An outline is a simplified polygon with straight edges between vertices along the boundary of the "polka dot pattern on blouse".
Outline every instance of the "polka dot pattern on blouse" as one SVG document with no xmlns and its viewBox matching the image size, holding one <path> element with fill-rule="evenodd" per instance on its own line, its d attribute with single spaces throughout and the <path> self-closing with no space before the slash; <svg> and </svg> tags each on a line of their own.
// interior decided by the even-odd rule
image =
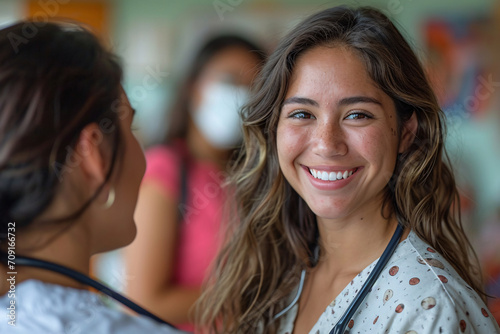
<svg viewBox="0 0 500 334">
<path fill-rule="evenodd" d="M 347 326 L 346 333 L 394 333 L 413 334 L 436 333 L 500 333 L 498 325 L 477 293 L 464 282 L 452 267 L 441 255 L 419 238 L 414 232 L 410 232 L 409 236 L 399 244 L 387 265 Z M 376 260 L 355 277 L 336 298 L 332 295 L 332 300 L 311 330 L 310 334 L 328 334 L 345 312 L 375 266 L 378 260 Z M 293 333 L 293 324 L 297 315 L 298 305 L 296 305 L 280 319 L 280 334 Z"/>
</svg>

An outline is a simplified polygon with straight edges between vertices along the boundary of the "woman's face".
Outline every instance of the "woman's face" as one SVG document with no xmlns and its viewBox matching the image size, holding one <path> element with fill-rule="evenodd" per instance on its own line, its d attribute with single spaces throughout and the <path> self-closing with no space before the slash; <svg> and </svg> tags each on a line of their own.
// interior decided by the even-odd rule
<svg viewBox="0 0 500 334">
<path fill-rule="evenodd" d="M 326 219 L 344 219 L 358 217 L 380 211 L 385 187 L 393 173 L 397 156 L 400 146 L 395 108 L 392 99 L 376 86 L 369 76 L 364 65 L 356 54 L 346 48 L 315 47 L 302 55 L 297 61 L 281 111 L 277 131 L 277 145 L 279 162 L 284 176 L 317 216 Z"/>
<path fill-rule="evenodd" d="M 109 223 L 105 224 L 99 223 L 100 227 L 96 228 L 96 232 L 95 238 L 104 240 L 98 241 L 97 245 L 105 245 L 105 249 L 100 249 L 99 251 L 104 251 L 122 247 L 132 242 L 136 235 L 136 227 L 134 219 L 134 213 L 137 201 L 140 184 L 145 172 L 146 164 L 144 153 L 131 128 L 133 121 L 135 112 L 130 105 L 129 101 L 123 89 L 120 100 L 115 111 L 118 116 L 121 135 L 121 142 L 123 149 L 123 155 L 121 159 L 117 157 L 115 168 L 111 182 L 114 188 L 115 194 L 115 200 L 112 206 L 105 211 L 116 224 Z"/>
<path fill-rule="evenodd" d="M 259 65 L 259 58 L 247 49 L 239 46 L 223 49 L 210 59 L 198 77 L 193 88 L 190 104 L 191 117 L 193 126 L 190 133 L 194 136 L 199 147 L 205 154 L 213 157 L 226 156 L 227 152 L 238 146 L 241 141 L 242 134 L 239 110 L 246 102 L 248 95 L 248 87 L 256 76 Z"/>
<path fill-rule="evenodd" d="M 204 93 L 211 85 L 218 83 L 225 83 L 241 87 L 249 87 L 256 76 L 259 68 L 259 58 L 247 49 L 239 46 L 229 47 L 220 51 L 209 60 L 200 73 L 193 88 L 192 94 L 191 109 L 196 110 L 202 102 Z"/>
</svg>

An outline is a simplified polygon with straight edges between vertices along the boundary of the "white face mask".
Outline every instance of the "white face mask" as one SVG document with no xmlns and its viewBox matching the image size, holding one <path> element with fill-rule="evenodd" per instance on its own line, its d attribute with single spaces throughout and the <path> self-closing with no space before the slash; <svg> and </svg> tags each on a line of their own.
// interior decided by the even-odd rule
<svg viewBox="0 0 500 334">
<path fill-rule="evenodd" d="M 203 91 L 202 100 L 197 110 L 193 111 L 192 116 L 195 124 L 209 142 L 215 147 L 221 149 L 230 149 L 236 147 L 242 139 L 241 119 L 239 112 L 240 108 L 246 103 L 249 94 L 247 89 L 222 82 L 218 82 L 210 85 Z"/>
</svg>

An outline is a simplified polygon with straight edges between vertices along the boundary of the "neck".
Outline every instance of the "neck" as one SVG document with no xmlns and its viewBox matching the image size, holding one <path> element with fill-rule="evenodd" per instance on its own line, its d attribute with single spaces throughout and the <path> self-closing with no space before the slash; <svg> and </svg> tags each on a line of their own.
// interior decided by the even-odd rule
<svg viewBox="0 0 500 334">
<path fill-rule="evenodd" d="M 387 219 L 383 217 L 379 209 L 372 212 L 340 220 L 326 220 L 318 217 L 318 225 L 320 236 L 320 260 L 317 267 L 328 272 L 328 276 L 332 278 L 345 275 L 350 276 L 357 274 L 374 261 L 382 254 L 393 234 L 398 223 L 396 219 L 391 217 Z"/>
<path fill-rule="evenodd" d="M 84 242 L 86 234 L 80 229 L 78 222 L 74 222 L 74 224 L 63 230 L 60 229 L 42 233 L 35 228 L 25 231 L 16 237 L 16 255 L 21 256 L 29 257 L 59 264 L 87 275 L 89 274 L 90 254 L 90 247 L 84 247 L 85 243 Z M 34 279 L 49 283 L 81 289 L 86 289 L 86 287 L 70 278 L 54 272 L 43 269 L 25 266 L 16 266 L 16 283 L 31 279 Z M 0 294 L 6 292 L 2 282 Z M 23 247 L 23 245 L 33 245 L 29 247 Z"/>
</svg>

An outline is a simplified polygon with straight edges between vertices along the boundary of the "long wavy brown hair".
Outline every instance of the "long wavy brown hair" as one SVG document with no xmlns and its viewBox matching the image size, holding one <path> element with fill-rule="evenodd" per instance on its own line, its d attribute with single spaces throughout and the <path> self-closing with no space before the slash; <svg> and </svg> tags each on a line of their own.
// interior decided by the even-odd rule
<svg viewBox="0 0 500 334">
<path fill-rule="evenodd" d="M 312 266 L 312 250 L 317 241 L 318 232 L 315 215 L 284 178 L 278 163 L 276 143 L 276 132 L 279 114 L 297 60 L 305 51 L 318 46 L 344 46 L 355 52 L 363 62 L 371 78 L 395 102 L 398 118 L 399 134 L 405 122 L 415 113 L 418 123 L 414 142 L 398 159 L 391 179 L 387 185 L 384 206 L 389 208 L 403 226 L 408 227 L 445 257 L 465 281 L 478 293 L 483 294 L 481 277 L 474 252 L 464 232 L 460 219 L 458 193 L 443 145 L 445 130 L 444 116 L 418 58 L 393 23 L 378 10 L 367 7 L 358 8 L 336 7 L 312 15 L 292 30 L 280 43 L 265 65 L 254 87 L 253 98 L 243 111 L 244 125 L 244 148 L 235 166 L 232 181 L 236 190 L 237 214 L 225 247 L 220 253 L 211 279 L 198 305 L 198 321 L 200 326 L 214 333 L 275 333 L 279 324 L 272 318 L 286 306 L 284 302 L 297 285 L 301 270 Z"/>
</svg>

